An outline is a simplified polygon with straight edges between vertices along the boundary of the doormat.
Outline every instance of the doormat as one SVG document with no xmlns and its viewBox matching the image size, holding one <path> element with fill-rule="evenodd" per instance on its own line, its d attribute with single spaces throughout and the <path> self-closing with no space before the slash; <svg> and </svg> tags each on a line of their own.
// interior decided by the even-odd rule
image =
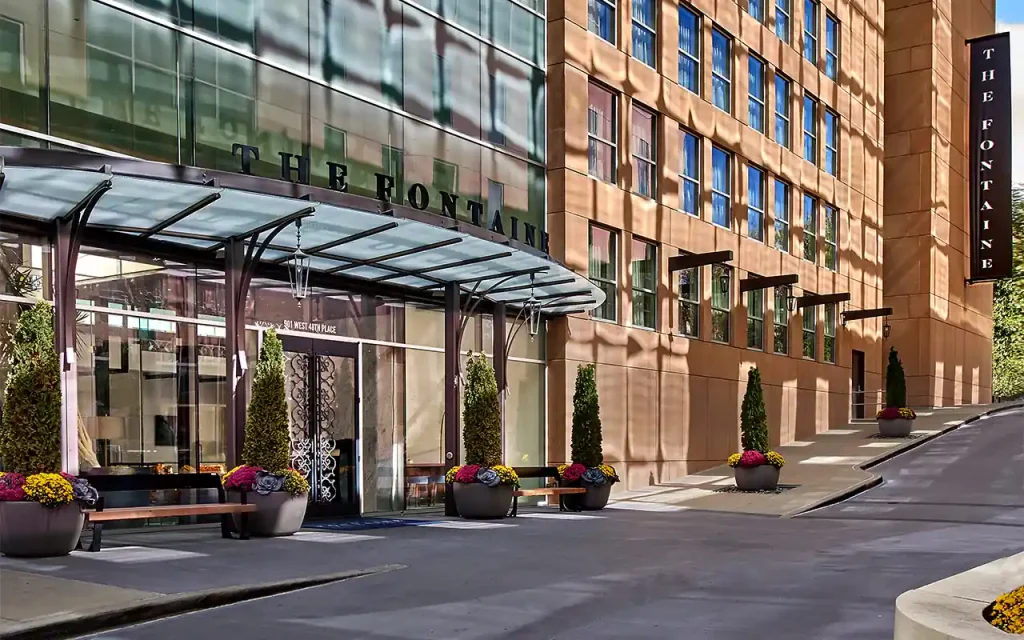
<svg viewBox="0 0 1024 640">
<path fill-rule="evenodd" d="M 433 521 L 396 518 L 345 518 L 347 519 L 315 521 L 303 524 L 303 528 L 310 529 L 323 529 L 337 531 L 355 531 L 413 526 L 428 524 Z"/>
</svg>

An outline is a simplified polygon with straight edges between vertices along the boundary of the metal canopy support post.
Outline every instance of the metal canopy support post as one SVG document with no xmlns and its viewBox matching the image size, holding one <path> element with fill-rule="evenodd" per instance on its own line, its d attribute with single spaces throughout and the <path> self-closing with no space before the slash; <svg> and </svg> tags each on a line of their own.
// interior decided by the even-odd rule
<svg viewBox="0 0 1024 640">
<path fill-rule="evenodd" d="M 242 288 L 244 259 L 244 242 L 233 239 L 225 244 L 225 296 L 227 303 L 225 322 L 226 335 L 225 342 L 226 425 L 227 429 L 226 456 L 229 469 L 239 464 L 243 444 L 244 430 L 241 426 L 245 411 L 243 403 L 244 395 L 238 390 L 239 374 L 239 355 L 244 352 L 242 341 L 244 337 L 244 303 L 247 293 L 242 296 L 243 305 L 240 309 L 237 302 Z"/>
<path fill-rule="evenodd" d="M 460 354 L 459 342 L 461 321 L 460 288 L 457 283 L 449 283 L 445 288 L 445 313 L 444 336 L 445 355 L 444 378 L 444 426 L 445 458 L 444 462 L 446 471 L 459 464 L 459 403 L 459 382 L 458 378 Z M 459 516 L 455 504 L 452 485 L 447 485 L 445 495 L 445 516 Z"/>
<path fill-rule="evenodd" d="M 506 347 L 506 307 L 503 302 L 494 303 L 492 314 L 492 335 L 493 339 L 492 348 L 495 377 L 497 385 L 500 412 L 502 453 L 504 464 L 506 448 L 506 422 L 507 368 L 508 353 Z"/>
<path fill-rule="evenodd" d="M 77 370 L 75 353 L 77 322 L 76 301 L 76 268 L 85 228 L 93 209 L 102 196 L 111 188 L 112 182 L 108 178 L 92 189 L 87 196 L 56 222 L 56 243 L 54 296 L 55 302 L 55 344 L 60 364 L 62 406 L 61 423 L 61 467 L 65 472 L 77 475 L 79 471 L 78 436 Z"/>
</svg>

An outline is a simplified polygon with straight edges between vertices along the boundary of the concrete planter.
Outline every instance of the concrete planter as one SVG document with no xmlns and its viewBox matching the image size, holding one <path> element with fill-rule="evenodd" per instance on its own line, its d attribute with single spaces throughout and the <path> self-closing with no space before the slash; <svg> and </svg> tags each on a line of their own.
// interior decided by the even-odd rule
<svg viewBox="0 0 1024 640">
<path fill-rule="evenodd" d="M 17 557 L 55 557 L 68 555 L 77 546 L 86 517 L 78 501 L 58 507 L 47 507 L 37 502 L 21 501 L 18 502 L 0 502 L 0 553 L 6 556 Z"/>
<path fill-rule="evenodd" d="M 586 494 L 570 494 L 564 496 L 564 504 L 567 509 L 574 511 L 588 511 L 601 510 L 607 505 L 613 482 L 606 482 L 601 485 L 596 485 L 581 481 L 565 486 L 578 486 L 586 489 Z"/>
<path fill-rule="evenodd" d="M 469 483 L 453 482 L 455 502 L 460 516 L 467 519 L 497 519 L 504 518 L 508 513 L 511 505 L 514 489 L 511 485 L 501 484 L 495 487 L 489 487 L 479 482 Z"/>
<path fill-rule="evenodd" d="M 735 483 L 738 489 L 745 491 L 765 491 L 777 489 L 780 473 L 780 469 L 770 464 L 763 464 L 752 467 L 744 467 L 740 466 L 734 467 L 734 471 Z"/>
<path fill-rule="evenodd" d="M 904 438 L 910 435 L 912 430 L 913 420 L 900 418 L 894 419 L 878 419 L 878 426 L 879 433 L 882 437 L 899 438 Z"/>
<path fill-rule="evenodd" d="M 246 492 L 247 502 L 256 506 L 258 511 L 248 514 L 248 529 L 251 536 L 274 537 L 289 536 L 297 532 L 302 526 L 308 502 L 308 494 L 292 495 L 285 491 L 277 491 L 264 496 L 254 492 Z M 236 530 L 240 530 L 240 514 L 232 514 Z M 240 496 L 236 495 L 232 502 L 241 503 Z"/>
</svg>

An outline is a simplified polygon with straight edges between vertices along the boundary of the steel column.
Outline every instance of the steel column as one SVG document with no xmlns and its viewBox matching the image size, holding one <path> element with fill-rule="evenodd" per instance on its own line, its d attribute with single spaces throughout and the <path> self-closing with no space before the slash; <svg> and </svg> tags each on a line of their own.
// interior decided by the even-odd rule
<svg viewBox="0 0 1024 640">
<path fill-rule="evenodd" d="M 506 305 L 500 301 L 493 305 L 492 320 L 492 332 L 493 344 L 492 349 L 494 370 L 497 386 L 500 411 L 502 454 L 503 462 L 506 450 L 506 404 L 507 388 L 506 315 Z"/>
<path fill-rule="evenodd" d="M 226 445 L 226 457 L 230 468 L 240 463 L 244 434 L 244 394 L 239 386 L 240 376 L 240 358 L 244 357 L 244 308 L 247 292 L 243 294 L 244 240 L 232 239 L 225 244 L 225 299 L 226 303 L 225 324 L 225 358 L 226 410 L 225 423 L 227 440 Z"/>
<path fill-rule="evenodd" d="M 459 464 L 460 456 L 460 401 L 459 384 L 461 307 L 460 303 L 461 289 L 457 283 L 450 283 L 445 286 L 445 314 L 444 337 L 445 352 L 444 401 L 444 415 L 445 471 Z M 451 484 L 445 491 L 445 515 L 450 516 L 458 516 Z"/>
</svg>

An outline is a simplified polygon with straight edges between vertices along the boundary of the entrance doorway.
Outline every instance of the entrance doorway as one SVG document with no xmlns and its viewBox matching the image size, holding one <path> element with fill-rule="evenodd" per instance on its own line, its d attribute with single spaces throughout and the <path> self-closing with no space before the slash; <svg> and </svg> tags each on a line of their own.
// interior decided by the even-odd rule
<svg viewBox="0 0 1024 640">
<path fill-rule="evenodd" d="M 286 397 L 288 406 L 292 467 L 305 476 L 310 485 L 308 515 L 312 517 L 359 515 L 360 509 L 357 481 L 359 396 L 357 391 L 358 345 L 286 335 L 281 335 L 285 359 Z"/>
<path fill-rule="evenodd" d="M 865 354 L 861 351 L 853 350 L 852 355 L 852 377 L 853 399 L 853 419 L 864 419 L 865 415 L 865 387 Z"/>
</svg>

